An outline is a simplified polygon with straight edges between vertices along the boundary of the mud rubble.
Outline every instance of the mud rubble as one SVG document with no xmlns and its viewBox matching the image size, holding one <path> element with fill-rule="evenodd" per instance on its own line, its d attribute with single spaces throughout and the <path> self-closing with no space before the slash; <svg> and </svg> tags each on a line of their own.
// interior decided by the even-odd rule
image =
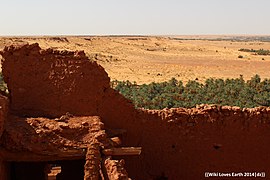
<svg viewBox="0 0 270 180">
<path fill-rule="evenodd" d="M 49 164 L 60 164 L 63 170 L 57 175 L 57 179 L 99 179 L 104 176 L 109 178 L 104 179 L 113 179 L 110 177 L 122 177 L 119 179 L 128 179 L 127 171 L 111 171 L 111 165 L 100 163 L 112 157 L 108 154 L 100 152 L 107 149 L 116 150 L 113 142 L 105 131 L 104 124 L 99 116 L 96 116 L 98 107 L 102 100 L 105 89 L 109 87 L 109 79 L 103 68 L 96 63 L 89 61 L 83 52 L 54 51 L 53 49 L 41 50 L 37 44 L 33 44 L 14 47 L 12 46 L 6 48 L 1 53 L 5 60 L 2 63 L 4 77 L 8 85 L 9 97 L 1 96 L 0 99 L 1 106 L 0 113 L 0 131 L 1 135 L 0 148 L 1 162 L 0 175 L 0 179 L 46 179 L 46 169 Z M 81 169 L 76 171 L 72 172 L 65 161 L 70 161 L 70 163 L 78 162 L 78 166 L 83 165 Z M 97 151 L 100 155 L 92 154 L 93 143 L 98 148 Z M 123 169 L 122 160 L 113 160 Z M 27 168 L 31 173 L 26 176 Z M 32 171 L 38 166 L 40 166 L 35 172 Z M 93 168 L 95 162 L 97 166 Z M 81 163 L 77 161 L 83 160 Z"/>
<path fill-rule="evenodd" d="M 5 81 L 8 85 L 9 97 L 0 96 L 0 135 L 2 134 L 0 142 L 0 179 L 10 179 L 12 172 L 18 175 L 22 175 L 21 171 L 27 172 L 39 167 L 39 172 L 49 164 L 59 164 L 62 168 L 61 174 L 56 178 L 61 179 L 126 179 L 130 178 L 135 179 L 203 179 L 206 172 L 264 172 L 269 176 L 270 170 L 267 166 L 270 162 L 270 129 L 270 108 L 260 107 L 251 109 L 227 106 L 207 105 L 201 105 L 191 109 L 181 108 L 158 110 L 135 109 L 132 103 L 109 86 L 110 79 L 104 69 L 94 61 L 87 58 L 83 52 L 56 51 L 52 49 L 42 50 L 38 44 L 6 47 L 1 53 L 3 57 L 2 68 Z M 130 153 L 139 154 L 136 149 L 123 150 L 123 147 L 142 147 L 141 155 L 132 156 L 126 155 Z M 42 175 L 36 174 L 39 179 L 45 179 Z M 117 149 L 121 143 L 121 147 L 117 152 L 111 149 Z"/>
</svg>

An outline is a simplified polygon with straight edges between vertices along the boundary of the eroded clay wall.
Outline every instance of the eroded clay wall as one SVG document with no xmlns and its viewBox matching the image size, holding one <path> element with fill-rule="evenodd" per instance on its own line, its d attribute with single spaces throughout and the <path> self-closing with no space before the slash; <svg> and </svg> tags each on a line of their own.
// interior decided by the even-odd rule
<svg viewBox="0 0 270 180">
<path fill-rule="evenodd" d="M 142 126 L 141 141 L 139 144 L 144 148 L 141 156 L 142 168 L 145 173 L 151 177 L 166 177 L 169 179 L 203 179 L 205 172 L 266 172 L 269 177 L 270 171 L 267 165 L 270 163 L 270 156 L 268 152 L 270 151 L 270 108 L 241 109 L 236 107 L 227 107 L 203 106 L 198 109 L 174 109 L 159 111 L 145 111 L 140 119 L 145 121 Z"/>
<path fill-rule="evenodd" d="M 107 74 L 102 67 L 97 64 L 96 62 L 90 61 L 82 51 L 71 52 L 67 51 L 59 51 L 51 49 L 41 50 L 38 44 L 32 44 L 15 47 L 14 46 L 6 47 L 1 53 L 4 59 L 2 63 L 2 68 L 5 82 L 8 84 L 8 88 L 10 93 L 11 109 L 16 115 L 35 117 L 39 116 L 54 117 L 60 116 L 67 112 L 77 115 L 96 115 L 100 104 L 102 100 L 104 92 L 109 86 L 109 79 Z"/>
<path fill-rule="evenodd" d="M 269 176 L 270 170 L 267 166 L 270 162 L 270 122 L 270 108 L 242 109 L 235 107 L 202 106 L 192 109 L 179 108 L 158 111 L 136 110 L 132 104 L 117 92 L 109 87 L 109 79 L 104 69 L 95 63 L 88 60 L 83 53 L 50 50 L 41 50 L 37 44 L 18 47 L 8 47 L 2 53 L 4 58 L 3 69 L 4 77 L 8 85 L 11 97 L 11 109 L 16 115 L 35 116 L 59 116 L 69 112 L 75 115 L 99 115 L 107 128 L 124 129 L 128 132 L 121 136 L 124 146 L 142 146 L 142 155 L 133 157 L 124 157 L 129 176 L 135 179 L 154 179 L 158 178 L 179 179 L 203 179 L 205 172 L 230 172 L 265 171 Z"/>
<path fill-rule="evenodd" d="M 202 106 L 198 108 L 188 109 L 183 108 L 162 110 L 158 111 L 140 110 L 135 111 L 128 107 L 129 103 L 125 101 L 119 96 L 114 96 L 111 98 L 107 98 L 107 101 L 112 100 L 110 104 L 111 108 L 104 108 L 101 114 L 102 118 L 105 122 L 106 126 L 126 129 L 128 133 L 122 138 L 125 145 L 134 145 L 143 147 L 142 154 L 138 157 L 124 157 L 129 175 L 135 179 L 153 179 L 157 178 L 180 179 L 203 179 L 205 172 L 265 172 L 270 175 L 270 170 L 267 166 L 270 162 L 270 156 L 268 152 L 270 151 L 270 108 L 241 109 L 237 107 Z M 110 103 L 105 103 L 108 107 Z"/>
<path fill-rule="evenodd" d="M 8 98 L 4 96 L 0 95 L 0 139 L 1 137 L 1 136 L 4 130 L 4 126 L 6 119 L 8 111 Z"/>
</svg>

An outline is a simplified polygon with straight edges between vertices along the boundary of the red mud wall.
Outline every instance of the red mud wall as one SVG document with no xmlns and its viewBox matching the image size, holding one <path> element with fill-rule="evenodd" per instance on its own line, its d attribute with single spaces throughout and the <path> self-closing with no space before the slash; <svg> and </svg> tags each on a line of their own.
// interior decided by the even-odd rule
<svg viewBox="0 0 270 180">
<path fill-rule="evenodd" d="M 261 108 L 240 110 L 239 108 L 225 107 L 206 106 L 199 109 L 173 109 L 161 111 L 145 111 L 144 120 L 143 131 L 141 135 L 142 139 L 140 144 L 143 148 L 141 157 L 143 161 L 142 168 L 146 174 L 152 177 L 163 176 L 169 179 L 202 179 L 205 172 L 265 172 L 268 177 L 270 176 L 270 169 L 268 165 L 270 162 L 270 131 L 270 108 Z"/>
<path fill-rule="evenodd" d="M 5 97 L 1 95 L 0 96 L 0 138 L 1 140 L 1 136 L 4 130 L 5 122 L 7 118 L 8 108 L 8 101 L 7 97 Z M 0 180 L 2 180 L 7 179 L 8 169 L 7 167 L 7 163 L 6 163 L 2 161 L 1 152 L 0 154 Z M 1 146 L 0 148 L 1 150 Z"/>
<path fill-rule="evenodd" d="M 5 121 L 7 116 L 8 110 L 8 98 L 4 96 L 0 95 L 0 139 L 2 134 L 3 133 Z"/>
<path fill-rule="evenodd" d="M 1 54 L 5 60 L 2 63 L 4 79 L 7 84 L 10 93 L 11 109 L 15 114 L 23 116 L 39 116 L 54 117 L 59 116 L 67 112 L 77 115 L 96 115 L 104 92 L 106 88 L 109 88 L 109 79 L 107 74 L 102 67 L 95 62 L 91 62 L 82 51 L 80 52 L 56 51 L 51 49 L 41 50 L 38 44 L 32 44 L 19 47 L 7 46 Z"/>
<path fill-rule="evenodd" d="M 122 137 L 124 146 L 139 146 L 143 147 L 141 156 L 129 157 L 124 157 L 129 176 L 135 179 L 155 179 L 160 178 L 177 179 L 204 179 L 204 172 L 220 172 L 265 171 L 266 175 L 270 176 L 270 169 L 267 167 L 270 161 L 270 108 L 247 109 L 241 110 L 235 107 L 202 106 L 196 109 L 173 109 L 158 111 L 136 110 L 132 104 L 117 92 L 109 87 L 109 79 L 104 69 L 94 62 L 90 62 L 83 53 L 47 50 L 41 50 L 36 43 L 18 48 L 12 47 L 7 48 L 1 53 L 4 58 L 3 67 L 3 73 L 11 95 L 11 109 L 15 114 L 30 116 L 59 116 L 67 112 L 77 115 L 99 115 L 107 128 L 122 128 L 127 130 L 127 134 Z"/>
<path fill-rule="evenodd" d="M 128 102 L 118 95 L 105 98 L 100 114 L 106 126 L 127 129 L 127 134 L 123 140 L 124 144 L 130 146 L 134 145 L 143 147 L 142 154 L 138 157 L 124 157 L 129 175 L 135 179 L 154 179 L 158 178 L 179 179 L 203 179 L 205 172 L 266 172 L 270 177 L 270 170 L 267 166 L 270 162 L 270 122 L 270 108 L 241 109 L 237 107 L 233 107 L 203 106 L 199 108 L 188 109 L 182 108 L 157 111 L 139 110 L 135 111 L 130 107 Z"/>
</svg>

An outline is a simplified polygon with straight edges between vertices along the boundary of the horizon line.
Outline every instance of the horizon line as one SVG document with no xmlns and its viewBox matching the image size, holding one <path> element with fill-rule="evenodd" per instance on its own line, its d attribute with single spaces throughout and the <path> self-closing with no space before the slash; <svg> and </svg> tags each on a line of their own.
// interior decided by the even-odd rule
<svg viewBox="0 0 270 180">
<path fill-rule="evenodd" d="M 176 34 L 172 35 L 160 34 L 52 34 L 44 35 L 40 34 L 42 35 L 0 35 L 0 38 L 7 37 L 165 37 L 184 36 L 202 36 L 200 37 L 207 36 L 229 36 L 227 37 L 235 36 L 239 36 L 243 37 L 248 36 L 256 36 L 261 37 L 266 36 L 270 36 L 270 34 Z"/>
</svg>

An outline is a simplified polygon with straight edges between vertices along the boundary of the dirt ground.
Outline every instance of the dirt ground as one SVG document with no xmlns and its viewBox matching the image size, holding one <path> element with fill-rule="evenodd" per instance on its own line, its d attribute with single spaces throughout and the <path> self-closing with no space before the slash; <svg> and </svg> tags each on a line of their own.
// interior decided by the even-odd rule
<svg viewBox="0 0 270 180">
<path fill-rule="evenodd" d="M 166 81 L 173 77 L 184 82 L 197 79 L 200 82 L 204 82 L 208 78 L 212 77 L 217 78 L 237 78 L 242 74 L 246 80 L 258 73 L 263 78 L 270 78 L 270 73 L 269 69 L 270 65 L 270 56 L 261 56 L 250 53 L 237 51 L 242 48 L 255 49 L 263 49 L 270 50 L 270 42 L 250 41 L 237 41 L 225 40 L 213 41 L 213 39 L 224 37 L 229 38 L 225 36 L 187 36 L 161 37 L 146 37 L 142 36 L 138 37 L 117 37 L 82 36 L 74 37 L 70 36 L 66 37 L 0 37 L 0 49 L 7 45 L 14 44 L 22 44 L 27 42 L 32 43 L 36 42 L 40 44 L 41 48 L 48 48 L 72 50 L 84 50 L 87 56 L 95 60 L 104 67 L 111 80 L 124 80 L 135 81 L 139 84 Z M 237 58 L 240 54 L 244 58 Z M 189 40 L 194 38 L 198 40 Z"/>
</svg>

